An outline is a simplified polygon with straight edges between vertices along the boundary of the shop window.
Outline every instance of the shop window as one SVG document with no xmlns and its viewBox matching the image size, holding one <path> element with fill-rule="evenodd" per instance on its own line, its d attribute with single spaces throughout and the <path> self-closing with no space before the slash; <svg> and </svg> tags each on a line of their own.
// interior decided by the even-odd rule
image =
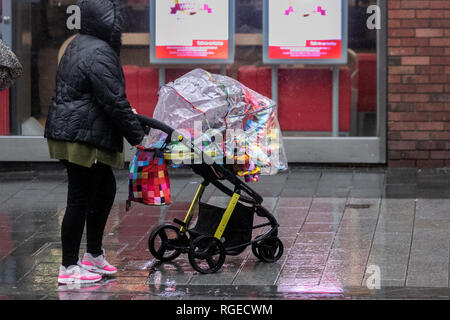
<svg viewBox="0 0 450 320">
<path fill-rule="evenodd" d="M 25 76 L 20 79 L 11 94 L 10 105 L 10 135 L 42 135 L 46 117 L 53 93 L 58 62 L 58 56 L 65 41 L 77 32 L 66 28 L 67 6 L 76 4 L 76 0 L 44 0 L 40 1 L 13 1 L 13 40 L 14 50 L 25 67 Z M 340 136 L 375 136 L 377 125 L 377 96 L 376 43 L 377 31 L 367 29 L 366 22 L 368 17 L 366 10 L 369 5 L 376 4 L 377 0 L 349 0 L 349 63 L 341 67 L 340 104 Z M 287 136 L 331 136 L 331 72 L 329 68 L 314 66 L 281 65 L 279 71 L 279 113 L 281 126 Z M 142 112 L 150 115 L 156 101 L 157 79 L 157 66 L 149 64 L 149 0 L 129 0 L 123 2 L 126 19 L 125 35 L 134 41 L 126 41 L 121 54 L 122 63 L 126 69 L 128 97 L 134 105 L 139 105 Z M 235 63 L 227 68 L 227 73 L 264 94 L 270 95 L 270 66 L 263 65 L 262 52 L 263 5 L 261 0 L 236 0 L 236 40 Z M 166 81 L 172 80 L 177 76 L 200 65 L 176 65 L 166 69 Z M 219 65 L 200 66 L 219 73 Z M 135 87 L 144 82 L 145 92 Z"/>
</svg>

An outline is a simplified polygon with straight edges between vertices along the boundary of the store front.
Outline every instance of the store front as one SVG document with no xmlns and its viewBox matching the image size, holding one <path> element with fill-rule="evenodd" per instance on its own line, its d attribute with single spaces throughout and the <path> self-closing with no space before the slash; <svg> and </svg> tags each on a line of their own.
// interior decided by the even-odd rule
<svg viewBox="0 0 450 320">
<path fill-rule="evenodd" d="M 217 73 L 224 72 L 258 92 L 270 97 L 275 93 L 273 86 L 277 86 L 276 96 L 279 106 L 279 118 L 289 161 L 305 163 L 355 163 L 382 164 L 387 162 L 386 142 L 387 78 L 387 3 L 381 0 L 353 0 L 345 1 L 348 10 L 347 37 L 348 46 L 346 63 L 339 65 L 338 74 L 339 79 L 338 96 L 333 96 L 333 74 L 332 65 L 280 63 L 277 67 L 277 79 L 275 83 L 272 64 L 265 63 L 263 55 L 264 33 L 264 15 L 263 0 L 235 0 L 234 55 L 233 62 L 225 66 L 214 64 L 171 64 L 165 65 L 150 63 L 150 0 L 128 0 L 123 2 L 127 20 L 121 56 L 127 82 L 127 95 L 132 105 L 141 113 L 151 116 L 157 100 L 157 92 L 161 79 L 161 71 L 165 82 L 171 81 L 193 68 L 201 67 Z M 24 66 L 25 73 L 10 91 L 0 96 L 0 161 L 49 161 L 46 141 L 43 137 L 46 116 L 53 92 L 59 58 L 76 31 L 67 28 L 68 6 L 76 4 L 76 0 L 0 0 L 2 20 L 0 26 L 3 41 L 12 48 Z M 366 10 L 373 5 L 378 5 L 381 29 L 369 29 L 366 22 L 373 15 Z M 296 1 L 284 1 L 290 14 L 308 18 L 312 12 L 295 12 Z M 131 148 L 127 147 L 128 157 L 132 154 Z M 333 97 L 338 101 L 333 108 Z"/>
</svg>

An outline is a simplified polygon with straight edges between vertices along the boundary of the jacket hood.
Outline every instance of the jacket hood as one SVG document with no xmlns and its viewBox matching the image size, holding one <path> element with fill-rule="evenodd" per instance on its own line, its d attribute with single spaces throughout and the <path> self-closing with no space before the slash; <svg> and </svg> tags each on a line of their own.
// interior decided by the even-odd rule
<svg viewBox="0 0 450 320">
<path fill-rule="evenodd" d="M 114 50 L 119 54 L 121 45 L 121 38 L 124 21 L 121 7 L 120 0 L 78 0 L 77 3 L 80 8 L 81 14 L 81 28 L 80 33 L 97 37 L 109 43 Z"/>
</svg>

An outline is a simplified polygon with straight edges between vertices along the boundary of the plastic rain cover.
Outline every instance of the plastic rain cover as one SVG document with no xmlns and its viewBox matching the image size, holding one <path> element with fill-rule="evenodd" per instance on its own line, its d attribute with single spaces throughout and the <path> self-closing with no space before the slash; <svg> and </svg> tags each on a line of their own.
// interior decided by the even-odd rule
<svg viewBox="0 0 450 320">
<path fill-rule="evenodd" d="M 159 99 L 152 117 L 170 126 L 201 149 L 205 153 L 214 156 L 215 163 L 244 163 L 238 161 L 249 161 L 261 169 L 260 174 L 267 175 L 275 174 L 279 171 L 287 169 L 287 162 L 280 128 L 277 117 L 277 107 L 274 101 L 255 92 L 230 77 L 210 73 L 202 69 L 196 69 L 173 81 L 160 88 L 159 93 Z M 146 145 L 160 148 L 168 135 L 156 130 L 151 130 Z M 193 163 L 201 163 L 196 154 L 196 159 Z"/>
</svg>

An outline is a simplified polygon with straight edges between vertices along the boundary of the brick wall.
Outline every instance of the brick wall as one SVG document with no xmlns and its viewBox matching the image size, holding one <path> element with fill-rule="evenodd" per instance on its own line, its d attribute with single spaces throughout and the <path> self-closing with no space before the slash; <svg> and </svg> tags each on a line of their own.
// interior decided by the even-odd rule
<svg viewBox="0 0 450 320">
<path fill-rule="evenodd" d="M 388 0 L 388 152 L 389 166 L 396 167 L 450 167 L 450 0 Z"/>
</svg>

